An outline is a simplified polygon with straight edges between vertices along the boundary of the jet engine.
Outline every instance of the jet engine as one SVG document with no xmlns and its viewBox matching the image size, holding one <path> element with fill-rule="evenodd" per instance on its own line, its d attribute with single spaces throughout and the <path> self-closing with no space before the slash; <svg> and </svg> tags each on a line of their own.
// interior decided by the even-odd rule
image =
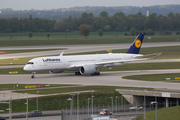
<svg viewBox="0 0 180 120">
<path fill-rule="evenodd" d="M 95 73 L 97 70 L 95 67 L 96 66 L 90 65 L 86 65 L 84 66 L 83 66 L 79 68 L 79 72 L 83 75 L 87 75 Z"/>
<path fill-rule="evenodd" d="M 56 71 L 48 71 L 52 74 L 62 73 L 64 71 L 62 70 L 58 70 Z"/>
</svg>

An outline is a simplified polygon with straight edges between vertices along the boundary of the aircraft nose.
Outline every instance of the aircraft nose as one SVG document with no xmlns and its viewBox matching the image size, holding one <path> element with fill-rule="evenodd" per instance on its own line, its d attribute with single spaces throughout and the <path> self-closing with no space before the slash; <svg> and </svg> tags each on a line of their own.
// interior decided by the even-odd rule
<svg viewBox="0 0 180 120">
<path fill-rule="evenodd" d="M 28 71 L 29 69 L 29 68 L 26 64 L 23 69 L 24 71 Z"/>
</svg>

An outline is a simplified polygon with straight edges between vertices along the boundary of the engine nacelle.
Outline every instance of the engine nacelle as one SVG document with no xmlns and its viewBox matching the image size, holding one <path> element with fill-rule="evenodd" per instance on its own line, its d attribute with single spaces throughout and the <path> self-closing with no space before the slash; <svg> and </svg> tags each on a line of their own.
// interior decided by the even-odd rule
<svg viewBox="0 0 180 120">
<path fill-rule="evenodd" d="M 79 72 L 83 75 L 89 75 L 94 73 L 98 70 L 92 65 L 86 65 L 84 66 L 79 68 Z"/>
<path fill-rule="evenodd" d="M 52 74 L 62 73 L 64 71 L 62 70 L 58 70 L 56 71 L 48 71 Z"/>
</svg>

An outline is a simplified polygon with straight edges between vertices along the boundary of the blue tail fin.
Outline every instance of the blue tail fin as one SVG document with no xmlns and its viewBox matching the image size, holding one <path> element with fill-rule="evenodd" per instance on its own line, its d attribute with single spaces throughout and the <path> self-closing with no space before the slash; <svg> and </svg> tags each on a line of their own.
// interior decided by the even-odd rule
<svg viewBox="0 0 180 120">
<path fill-rule="evenodd" d="M 140 33 L 134 41 L 132 45 L 130 47 L 126 53 L 135 54 L 139 54 L 140 49 L 142 44 L 145 33 Z"/>
</svg>

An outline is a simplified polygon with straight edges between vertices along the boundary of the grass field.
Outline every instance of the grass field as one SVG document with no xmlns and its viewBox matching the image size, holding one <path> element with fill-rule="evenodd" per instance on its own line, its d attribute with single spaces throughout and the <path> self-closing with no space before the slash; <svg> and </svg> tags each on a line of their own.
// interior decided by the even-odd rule
<svg viewBox="0 0 180 120">
<path fill-rule="evenodd" d="M 100 72 L 113 71 L 121 71 L 136 70 L 149 70 L 164 69 L 179 69 L 180 63 L 178 62 L 172 62 L 174 63 L 169 62 L 167 63 L 145 63 L 131 64 L 127 64 L 116 67 L 111 68 L 113 69 L 105 68 L 99 70 Z M 18 74 L 30 74 L 30 73 L 23 70 L 23 68 L 7 68 L 3 69 L 0 69 L 0 74 L 9 74 L 9 72 L 16 71 L 18 71 Z M 49 72 L 37 72 L 37 74 L 46 74 L 48 73 L 49 75 Z M 65 71 L 65 73 L 75 73 L 72 71 Z"/>
<path fill-rule="evenodd" d="M 1 33 L 0 36 L 0 42 L 1 42 L 0 46 L 4 46 L 2 47 L 9 46 L 33 46 L 52 45 L 69 45 L 88 44 L 107 44 L 126 43 L 132 43 L 136 36 L 124 36 L 124 33 L 126 32 L 104 32 L 104 33 L 103 37 L 100 38 L 97 33 L 98 32 L 91 32 L 87 39 L 85 39 L 85 37 L 79 35 L 79 32 L 60 32 L 62 33 L 55 32 L 51 33 L 51 36 L 49 40 L 48 40 L 45 32 L 42 33 L 33 33 L 33 38 L 32 36 L 31 41 L 29 37 L 28 38 L 28 33 Z M 180 36 L 172 35 L 170 36 L 152 36 L 152 39 L 148 40 L 147 37 L 149 36 L 145 36 L 144 41 L 145 42 L 177 42 L 177 38 L 178 40 L 180 37 Z M 11 37 L 12 35 L 12 39 L 11 41 Z M 64 37 L 67 36 L 67 38 Z"/>
<path fill-rule="evenodd" d="M 37 94 L 37 90 L 39 91 L 39 94 L 44 95 L 50 94 L 63 93 L 78 91 L 88 91 L 95 90 L 98 94 L 98 92 L 101 93 L 113 92 L 116 88 L 131 89 L 140 90 L 149 89 L 153 89 L 151 88 L 140 88 L 136 87 L 138 88 L 132 87 L 122 87 L 106 86 L 76 86 L 78 87 L 74 87 L 60 88 L 56 88 L 46 89 L 27 90 L 20 91 L 16 91 L 14 92 L 24 93 L 33 94 Z M 67 86 L 65 85 L 60 85 L 63 86 Z M 28 86 L 27 84 L 26 86 Z M 53 84 L 52 86 L 54 86 Z"/>
<path fill-rule="evenodd" d="M 179 112 L 180 110 L 180 106 L 176 106 L 174 107 L 164 108 L 157 110 L 157 120 L 179 120 L 180 118 Z M 147 112 L 146 115 L 146 120 L 155 120 L 156 114 L 155 116 L 155 111 L 150 111 L 152 112 Z M 134 120 L 144 120 L 144 114 L 140 115 L 133 119 Z"/>
<path fill-rule="evenodd" d="M 180 77 L 180 73 L 170 73 L 166 74 L 158 74 L 144 75 L 139 75 L 125 76 L 121 78 L 129 79 L 146 81 L 163 81 L 169 82 L 175 80 L 176 77 Z M 170 78 L 172 79 L 167 81 L 166 78 Z M 178 82 L 180 82 L 179 80 Z"/>
<path fill-rule="evenodd" d="M 0 91 L 7 90 L 17 90 L 17 86 L 14 84 L 0 84 Z M 25 86 L 29 86 L 38 85 L 36 84 L 18 84 L 18 88 L 19 90 L 24 89 L 25 89 Z M 58 84 L 49 84 L 51 85 L 47 84 L 50 85 L 45 87 L 45 88 L 54 87 L 68 86 L 73 86 L 68 84 L 67 85 L 63 84 L 64 85 Z M 44 84 L 37 84 L 40 85 L 46 85 Z M 72 85 L 75 86 L 77 85 Z"/>
</svg>

